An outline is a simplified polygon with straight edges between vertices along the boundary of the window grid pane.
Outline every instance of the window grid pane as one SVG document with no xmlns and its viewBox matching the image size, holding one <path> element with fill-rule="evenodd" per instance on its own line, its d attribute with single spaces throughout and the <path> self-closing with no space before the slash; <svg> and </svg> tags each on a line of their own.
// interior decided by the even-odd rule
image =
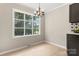
<svg viewBox="0 0 79 59">
<path fill-rule="evenodd" d="M 32 29 L 25 29 L 25 35 L 32 35 Z"/>
<path fill-rule="evenodd" d="M 22 35 L 23 37 L 24 33 L 24 29 L 15 29 L 15 36 L 21 36 Z"/>
<path fill-rule="evenodd" d="M 39 34 L 39 29 L 33 29 L 33 34 Z"/>
<path fill-rule="evenodd" d="M 25 20 L 30 20 L 28 21 L 32 20 L 32 16 L 30 15 L 25 14 Z"/>
<path fill-rule="evenodd" d="M 15 27 L 24 27 L 24 21 L 15 20 Z"/>
<path fill-rule="evenodd" d="M 35 29 L 39 29 L 39 23 L 35 22 L 33 22 L 33 28 Z"/>
<path fill-rule="evenodd" d="M 24 14 L 19 12 L 15 12 L 15 18 L 18 19 L 23 19 L 24 21 Z"/>
<path fill-rule="evenodd" d="M 25 29 L 32 29 L 32 22 L 29 22 L 25 21 Z"/>
</svg>

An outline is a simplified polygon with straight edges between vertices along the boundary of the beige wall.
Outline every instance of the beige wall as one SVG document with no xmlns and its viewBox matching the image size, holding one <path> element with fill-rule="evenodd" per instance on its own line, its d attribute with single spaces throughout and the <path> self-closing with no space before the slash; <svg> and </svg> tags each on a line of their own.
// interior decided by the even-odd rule
<svg viewBox="0 0 79 59">
<path fill-rule="evenodd" d="M 27 37 L 13 38 L 12 33 L 12 8 L 18 9 L 28 12 L 33 13 L 33 9 L 29 8 L 29 7 L 17 4 L 0 4 L 0 51 L 2 51 L 16 48 L 26 46 L 34 43 L 37 42 L 44 40 L 44 23 L 45 25 L 44 21 L 46 21 L 44 19 L 46 18 L 42 17 L 41 22 L 41 35 L 35 36 L 29 36 L 31 37 L 27 36 L 29 37 L 25 36 Z"/>
<path fill-rule="evenodd" d="M 70 30 L 69 15 L 69 4 L 62 6 L 54 10 L 46 15 L 45 24 L 45 31 L 46 37 L 45 35 L 46 40 L 48 40 L 49 41 L 60 45 L 66 47 L 66 34 L 71 31 Z"/>
</svg>

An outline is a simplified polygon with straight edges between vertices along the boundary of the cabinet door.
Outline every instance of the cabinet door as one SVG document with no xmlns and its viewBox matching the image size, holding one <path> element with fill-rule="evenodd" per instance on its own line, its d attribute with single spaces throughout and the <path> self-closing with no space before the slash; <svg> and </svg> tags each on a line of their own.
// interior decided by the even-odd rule
<svg viewBox="0 0 79 59">
<path fill-rule="evenodd" d="M 79 39 L 78 41 L 79 36 L 74 35 L 70 34 L 68 34 L 67 37 L 67 47 L 68 51 L 67 52 L 69 56 L 77 56 L 78 55 L 78 51 Z"/>
<path fill-rule="evenodd" d="M 79 22 L 79 3 L 75 3 L 69 6 L 69 15 L 70 21 L 71 23 L 75 23 Z"/>
<path fill-rule="evenodd" d="M 78 57 L 79 55 L 79 35 L 76 35 L 76 40 L 77 52 Z"/>
</svg>

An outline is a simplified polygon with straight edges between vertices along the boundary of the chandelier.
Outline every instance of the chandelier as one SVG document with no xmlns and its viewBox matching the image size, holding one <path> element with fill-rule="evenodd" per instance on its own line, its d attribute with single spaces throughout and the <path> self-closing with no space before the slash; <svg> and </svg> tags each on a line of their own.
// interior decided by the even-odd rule
<svg viewBox="0 0 79 59">
<path fill-rule="evenodd" d="M 44 10 L 40 8 L 40 4 L 39 2 L 39 6 L 34 13 L 36 16 L 43 16 L 44 14 Z"/>
</svg>

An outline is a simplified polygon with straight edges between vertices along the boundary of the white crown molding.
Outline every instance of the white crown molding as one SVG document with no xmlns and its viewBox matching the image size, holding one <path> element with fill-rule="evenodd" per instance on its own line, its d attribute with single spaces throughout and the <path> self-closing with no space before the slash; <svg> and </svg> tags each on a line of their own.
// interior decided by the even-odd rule
<svg viewBox="0 0 79 59">
<path fill-rule="evenodd" d="M 73 3 L 65 3 L 61 5 L 59 5 L 59 6 L 55 8 L 50 10 L 51 11 L 46 12 L 46 15 L 52 12 L 57 9 L 66 5 L 69 5 Z"/>
</svg>

